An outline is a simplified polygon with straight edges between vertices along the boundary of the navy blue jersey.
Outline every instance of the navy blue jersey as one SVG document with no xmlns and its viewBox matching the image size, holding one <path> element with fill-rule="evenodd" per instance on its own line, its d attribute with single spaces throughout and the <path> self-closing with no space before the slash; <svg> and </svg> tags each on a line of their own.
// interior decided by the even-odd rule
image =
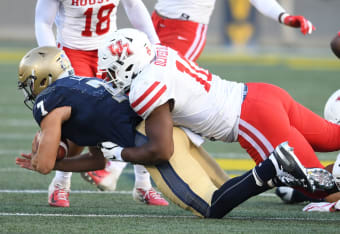
<svg viewBox="0 0 340 234">
<path fill-rule="evenodd" d="M 109 141 L 113 142 L 123 147 L 130 147 L 135 145 L 134 142 L 136 134 L 136 125 L 142 120 L 130 107 L 129 102 L 126 96 L 113 96 L 109 91 L 113 90 L 111 86 L 96 78 L 88 78 L 73 76 L 58 79 L 38 95 L 35 102 L 33 110 L 33 114 L 36 121 L 39 125 L 44 117 L 55 108 L 66 106 L 71 106 L 71 118 L 62 125 L 62 137 L 66 138 L 81 146 L 96 146 L 99 142 Z"/>
</svg>

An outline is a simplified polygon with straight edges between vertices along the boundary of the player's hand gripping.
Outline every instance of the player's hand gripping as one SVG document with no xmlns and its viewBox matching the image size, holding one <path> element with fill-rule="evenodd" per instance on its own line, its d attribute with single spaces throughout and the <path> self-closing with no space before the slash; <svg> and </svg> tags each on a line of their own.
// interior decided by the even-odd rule
<svg viewBox="0 0 340 234">
<path fill-rule="evenodd" d="M 103 142 L 99 144 L 99 148 L 100 148 L 105 158 L 109 160 L 116 160 L 123 161 L 122 156 L 121 158 L 121 153 L 123 149 L 123 148 L 112 142 Z"/>
<path fill-rule="evenodd" d="M 279 17 L 279 21 L 282 23 L 291 27 L 300 28 L 301 33 L 305 35 L 307 34 L 311 34 L 316 28 L 312 25 L 312 23 L 303 16 L 292 16 L 286 13 L 284 13 Z"/>
<path fill-rule="evenodd" d="M 35 170 L 33 167 L 31 162 L 32 160 L 33 155 L 37 152 L 39 144 L 40 131 L 38 131 L 35 135 L 35 136 L 32 142 L 32 152 L 30 153 L 21 153 L 21 157 L 17 157 L 16 160 L 16 164 L 23 168 L 30 170 Z"/>
</svg>

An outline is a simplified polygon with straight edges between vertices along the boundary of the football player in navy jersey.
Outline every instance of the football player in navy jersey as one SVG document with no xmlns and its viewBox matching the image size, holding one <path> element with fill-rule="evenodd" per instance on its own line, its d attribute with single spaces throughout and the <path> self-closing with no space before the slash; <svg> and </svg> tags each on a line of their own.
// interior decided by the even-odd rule
<svg viewBox="0 0 340 234">
<path fill-rule="evenodd" d="M 143 126 L 137 126 L 142 121 L 130 107 L 126 96 L 116 94 L 114 89 L 108 84 L 96 78 L 77 77 L 73 75 L 73 70 L 63 51 L 54 47 L 38 47 L 28 52 L 21 61 L 19 67 L 19 88 L 23 90 L 25 95 L 25 105 L 33 104 L 33 111 L 34 117 L 41 129 L 39 143 L 35 137 L 32 146 L 32 154 L 22 154 L 22 158 L 17 158 L 16 163 L 24 168 L 34 170 L 46 175 L 54 169 L 65 171 L 85 171 L 103 169 L 107 160 L 104 155 L 112 156 L 112 151 L 122 151 L 122 147 L 116 147 L 108 142 L 114 142 L 124 147 L 148 145 L 148 139 L 137 131 L 136 127 L 143 132 Z M 307 176 L 308 172 L 301 164 L 287 144 L 281 144 L 276 148 L 271 156 L 253 169 L 238 177 L 232 178 L 219 187 L 214 182 L 207 169 L 210 165 L 203 160 L 197 147 L 186 136 L 182 130 L 174 128 L 173 133 L 174 144 L 171 156 L 157 155 L 153 154 L 142 159 L 135 158 L 131 160 L 116 156 L 115 160 L 123 160 L 148 165 L 147 169 L 163 193 L 182 208 L 190 210 L 198 216 L 210 218 L 221 218 L 235 207 L 249 198 L 267 190 L 276 183 L 277 175 L 284 172 L 309 189 L 314 190 L 319 181 Z M 57 152 L 61 138 L 65 138 L 81 146 L 89 146 L 89 153 L 56 161 Z M 117 152 L 113 155 L 121 155 L 121 152 Z"/>
</svg>

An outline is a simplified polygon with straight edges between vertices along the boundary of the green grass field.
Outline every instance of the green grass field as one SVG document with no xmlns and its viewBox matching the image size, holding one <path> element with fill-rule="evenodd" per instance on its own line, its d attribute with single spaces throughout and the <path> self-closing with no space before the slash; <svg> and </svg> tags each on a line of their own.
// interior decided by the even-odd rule
<svg viewBox="0 0 340 234">
<path fill-rule="evenodd" d="M 18 48 L 10 46 L 0 51 L 0 69 L 1 73 L 0 102 L 0 233 L 303 233 L 339 233 L 340 213 L 305 213 L 301 211 L 305 204 L 293 205 L 283 204 L 271 191 L 251 199 L 235 209 L 222 220 L 210 220 L 198 218 L 172 204 L 168 207 L 152 207 L 133 202 L 131 192 L 135 180 L 131 166 L 127 168 L 120 179 L 116 193 L 97 192 L 96 188 L 83 181 L 79 175 L 75 173 L 72 178 L 71 208 L 52 208 L 47 205 L 47 188 L 54 174 L 52 173 L 46 176 L 19 168 L 14 163 L 16 157 L 22 152 L 29 152 L 32 138 L 38 128 L 32 118 L 32 113 L 23 105 L 23 96 L 17 89 L 17 64 L 25 48 Z M 231 80 L 253 82 L 268 82 L 276 84 L 284 88 L 296 99 L 317 113 L 322 115 L 324 105 L 329 95 L 340 87 L 340 61 L 335 60 L 281 58 L 277 57 L 229 57 L 218 55 L 206 55 L 198 62 L 203 66 L 210 69 L 214 73 Z M 206 149 L 219 160 L 228 159 L 245 159 L 249 158 L 237 144 L 205 143 Z M 319 154 L 321 160 L 335 160 L 336 153 Z M 244 167 L 229 169 L 225 167 L 229 174 L 238 174 L 243 173 Z"/>
</svg>

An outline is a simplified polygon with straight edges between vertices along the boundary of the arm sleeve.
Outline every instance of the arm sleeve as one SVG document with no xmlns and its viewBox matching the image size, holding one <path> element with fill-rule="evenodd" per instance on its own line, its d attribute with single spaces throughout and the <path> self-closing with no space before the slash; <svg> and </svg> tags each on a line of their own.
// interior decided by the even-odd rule
<svg viewBox="0 0 340 234">
<path fill-rule="evenodd" d="M 285 13 L 286 12 L 280 4 L 275 0 L 250 0 L 250 2 L 260 13 L 277 21 L 279 21 L 279 17 L 281 13 Z"/>
<path fill-rule="evenodd" d="M 56 42 L 53 30 L 53 24 L 58 10 L 59 2 L 56 0 L 38 0 L 37 3 L 35 13 L 35 34 L 37 42 L 39 46 L 56 46 Z"/>
<path fill-rule="evenodd" d="M 132 25 L 137 29 L 146 33 L 149 39 L 152 44 L 155 44 L 160 42 L 158 37 L 156 33 L 149 13 L 145 6 L 141 0 L 122 0 L 122 3 L 128 17 Z"/>
</svg>

